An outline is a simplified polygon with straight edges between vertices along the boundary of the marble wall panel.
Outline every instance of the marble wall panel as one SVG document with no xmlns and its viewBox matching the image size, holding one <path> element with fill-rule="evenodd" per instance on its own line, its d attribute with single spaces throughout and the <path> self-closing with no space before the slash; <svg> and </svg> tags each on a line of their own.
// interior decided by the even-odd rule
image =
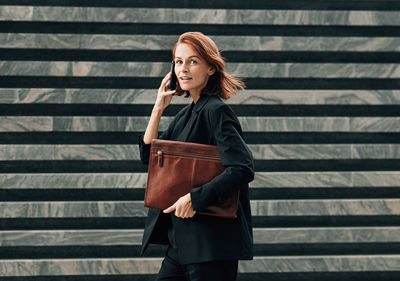
<svg viewBox="0 0 400 281">
<path fill-rule="evenodd" d="M 77 173 L 55 174 L 50 173 L 46 174 L 34 173 L 36 174 L 0 174 L 0 189 L 70 189 L 68 188 L 78 189 L 83 188 L 88 189 L 97 188 L 95 189 L 110 188 L 116 189 L 117 188 L 144 188 L 146 185 L 147 177 L 147 173 Z"/>
<path fill-rule="evenodd" d="M 347 216 L 352 215 L 356 216 L 367 215 L 400 215 L 400 199 L 354 199 L 316 200 L 312 200 L 255 200 L 251 201 L 251 210 L 253 216 L 334 216 Z"/>
<path fill-rule="evenodd" d="M 396 144 L 385 145 L 381 144 L 366 144 L 362 145 L 352 145 L 352 158 L 357 159 L 398 159 L 400 156 L 400 145 Z"/>
<path fill-rule="evenodd" d="M 398 132 L 400 128 L 399 124 L 400 118 L 394 117 L 356 117 L 352 118 L 346 117 L 238 117 L 244 131 L 261 132 L 287 132 L 291 131 L 296 132 L 346 132 L 350 131 L 363 132 Z M 128 131 L 145 131 L 149 117 L 127 117 L 123 116 L 89 117 L 85 116 L 65 117 L 56 117 L 0 117 L 0 131 L 56 131 L 60 132 L 99 131 L 105 132 Z M 159 131 L 166 130 L 173 117 L 161 117 Z"/>
<path fill-rule="evenodd" d="M 330 132 L 328 131 L 344 132 L 349 131 L 349 126 L 350 118 L 344 117 L 275 117 L 238 117 L 244 131 L 263 132 L 290 132 L 288 131 L 297 132 Z"/>
<path fill-rule="evenodd" d="M 384 37 L 322 37 L 270 36 L 210 36 L 215 42 L 219 49 L 223 51 L 325 51 L 400 51 L 400 38 Z M 145 36 L 137 35 L 81 35 L 82 44 L 80 48 L 97 49 L 107 48 L 110 49 L 139 49 L 162 50 L 171 50 L 178 38 L 177 36 L 158 36 L 149 35 Z"/>
<path fill-rule="evenodd" d="M 232 73 L 236 76 L 240 77 L 265 78 L 400 78 L 400 66 L 397 64 L 358 64 L 326 63 L 227 63 L 227 71 Z"/>
<path fill-rule="evenodd" d="M 139 151 L 138 145 L 58 145 L 55 150 L 55 159 L 59 160 L 140 160 Z"/>
<path fill-rule="evenodd" d="M 27 104 L 27 103 L 54 104 L 52 103 L 59 104 L 61 103 L 66 104 L 147 104 L 154 104 L 157 94 L 157 89 L 133 89 L 129 90 L 125 89 L 70 89 L 48 88 L 11 88 L 9 89 L 0 89 L 0 103 Z M 188 104 L 192 100 L 179 97 L 172 100 L 172 104 Z"/>
<path fill-rule="evenodd" d="M 259 172 L 255 174 L 254 182 L 253 180 L 250 184 L 250 188 L 317 188 L 315 187 L 326 188 L 350 187 L 352 183 L 352 172 Z"/>
<path fill-rule="evenodd" d="M 396 159 L 400 158 L 400 146 L 397 144 L 327 144 L 319 145 L 307 144 L 285 145 L 287 144 L 277 145 L 249 145 L 255 159 L 262 159 L 266 160 L 273 159 Z"/>
<path fill-rule="evenodd" d="M 48 75 L 51 76 L 73 76 L 71 62 L 64 62 L 60 61 L 54 62 L 25 61 L 24 61 L 4 61 L 0 63 L 0 75 L 19 75 L 42 76 Z"/>
<path fill-rule="evenodd" d="M 368 118 L 356 117 L 349 120 L 350 126 L 350 131 L 357 132 L 400 132 L 400 118 L 396 117 L 372 117 Z"/>
<path fill-rule="evenodd" d="M 351 145 L 304 145 L 300 144 L 292 145 L 249 145 L 255 159 L 271 160 L 306 159 L 351 159 Z"/>
<path fill-rule="evenodd" d="M 163 258 L 127 258 L 93 259 L 50 259 L 28 260 L 0 260 L 0 273 L 3 276 L 63 276 L 86 275 L 104 275 L 127 274 L 156 274 L 160 267 Z M 399 271 L 400 267 L 400 255 L 355 255 L 353 256 L 284 256 L 256 257 L 251 261 L 240 261 L 239 266 L 239 273 L 256 273 L 311 272 L 359 272 L 382 271 Z"/>
<path fill-rule="evenodd" d="M 281 244 L 304 243 L 308 244 L 317 243 L 374 243 L 395 242 L 399 242 L 400 238 L 400 227 L 343 227 L 321 228 L 311 227 L 313 228 L 272 228 L 254 229 L 254 244 Z"/>
<path fill-rule="evenodd" d="M 6 21 L 4 20 L 12 21 L 10 20 L 17 21 L 28 21 L 32 20 L 33 13 L 34 7 L 28 6 L 10 6 L 2 5 L 0 8 L 0 20 Z"/>
<path fill-rule="evenodd" d="M 381 171 L 379 172 L 256 172 L 254 181 L 250 183 L 250 188 L 319 188 L 372 187 L 399 187 L 400 177 L 400 173 L 396 171 Z M 90 189 L 93 188 L 99 189 L 106 188 L 145 188 L 147 179 L 147 173 L 101 173 L 93 174 L 69 173 L 67 174 L 0 174 L 0 188 L 5 189 L 37 189 L 80 188 Z"/>
<path fill-rule="evenodd" d="M 380 187 L 378 186 L 385 187 L 400 187 L 400 173 L 396 172 L 386 171 L 382 171 L 384 172 L 353 172 L 352 179 L 353 183 L 351 184 L 354 186 L 375 186 Z"/>
<path fill-rule="evenodd" d="M 0 145 L 0 161 L 4 161 L 27 160 L 54 160 L 55 147 L 50 145 L 36 146 L 38 145 Z"/>
<path fill-rule="evenodd" d="M 2 47 L 7 48 L 43 48 L 66 49 L 74 49 L 83 47 L 81 44 L 81 35 L 77 34 L 45 34 L 23 33 L 0 33 L 0 43 Z"/>
<path fill-rule="evenodd" d="M 169 71 L 170 67 L 170 63 L 159 63 L 155 62 L 150 63 L 142 62 L 104 62 L 73 62 L 72 66 L 73 70 L 72 76 L 106 76 L 129 77 L 133 76 L 138 77 L 162 77 L 166 75 Z"/>
<path fill-rule="evenodd" d="M 17 260 L 0 260 L 0 275 L 5 277 L 18 276 L 64 276 L 87 275 L 108 275 L 131 274 L 156 274 L 160 269 L 162 258 L 104 258 L 71 259 L 51 259 Z"/>
<path fill-rule="evenodd" d="M 400 38 L 394 37 L 325 37 L 275 36 L 210 36 L 215 42 L 220 50 L 225 51 L 336 51 L 400 51 Z M 96 34 L 92 35 L 84 34 L 63 34 L 7 33 L 0 33 L 0 43 L 5 48 L 43 48 L 66 49 L 139 50 L 171 50 L 173 46 L 177 41 L 178 35 L 116 35 Z"/>
<path fill-rule="evenodd" d="M 308 244 L 317 243 L 378 243 L 399 242 L 400 238 L 400 227 L 342 227 L 320 228 L 316 227 L 308 228 L 253 228 L 254 244 L 291 244 L 304 243 Z M 0 246 L 5 247 L 38 246 L 108 246 L 125 245 L 129 246 L 136 245 L 141 245 L 142 240 L 143 230 L 133 229 L 121 229 L 117 230 L 44 230 L 0 231 Z"/>
<path fill-rule="evenodd" d="M 359 26 L 368 25 L 400 25 L 400 21 L 397 12 L 385 11 L 324 11 L 302 10 L 248 10 L 226 9 L 188 9 L 166 8 L 122 8 L 72 7 L 40 7 L 18 6 L 4 6 L 0 8 L 0 20 L 28 21 L 62 21 L 93 22 L 124 22 L 137 23 L 141 22 L 148 23 L 150 18 L 153 23 L 177 23 L 182 24 L 189 23 L 193 24 L 197 23 L 208 24 L 250 24 L 283 25 L 354 25 Z"/>
<path fill-rule="evenodd" d="M 145 131 L 147 124 L 149 120 L 149 117 L 54 117 L 54 122 L 53 131 L 97 131 L 110 132 L 133 131 Z M 172 120 L 173 117 L 162 117 L 160 123 L 159 130 L 162 131 L 167 129 L 168 125 Z"/>
<path fill-rule="evenodd" d="M 141 245 L 143 233 L 143 230 L 131 229 L 120 229 L 116 230 L 54 230 L 12 231 L 0 231 L 0 246 L 5 247 L 36 246 L 79 246 L 77 245 L 87 246 L 91 245 L 96 246 L 113 246 L 124 245 L 131 246 L 136 245 Z"/>
<path fill-rule="evenodd" d="M 319 256 L 305 256 L 259 257 L 255 257 L 253 261 L 241 261 L 239 265 L 239 273 L 249 272 L 258 273 L 263 272 L 267 273 L 281 272 L 279 273 L 288 272 L 358 272 L 381 271 L 398 271 L 400 268 L 400 255 L 374 255 L 332 256 Z"/>
<path fill-rule="evenodd" d="M 343 188 L 350 187 L 369 188 L 392 187 L 400 187 L 400 172 L 396 171 L 382 171 L 366 172 L 360 171 L 362 172 L 256 172 L 254 180 L 250 184 L 250 188 Z"/>
<path fill-rule="evenodd" d="M 133 145 L 0 145 L 0 160 L 14 161 L 17 160 L 140 160 L 139 153 L 139 149 L 137 144 Z"/>
<path fill-rule="evenodd" d="M 357 105 L 370 104 L 379 105 L 388 104 L 392 105 L 396 104 L 400 104 L 400 91 L 394 90 L 247 90 L 239 92 L 226 102 L 232 104 L 287 104 L 300 105 L 304 104 L 311 105 L 338 105 L 342 104 L 351 105 Z"/>
<path fill-rule="evenodd" d="M 276 160 L 299 159 L 396 159 L 400 158 L 400 145 L 394 144 L 325 144 L 321 145 L 307 144 L 298 144 L 294 145 L 286 144 L 274 144 L 270 145 L 248 145 L 252 153 L 255 160 Z M 19 160 L 140 160 L 138 144 L 132 145 L 0 145 L 0 160 L 12 161 Z"/>
<path fill-rule="evenodd" d="M 252 200 L 251 203 L 252 216 L 349 216 L 347 215 L 360 216 L 364 215 L 371 216 L 400 215 L 400 199 L 341 199 L 329 200 L 325 199 L 321 200 Z M 0 202 L 0 218 L 82 218 L 99 217 L 103 218 L 116 217 L 143 217 L 147 216 L 147 209 L 143 205 L 143 201 L 100 201 L 96 202 L 84 201 L 80 202 L 76 201 L 72 202 Z"/>
<path fill-rule="evenodd" d="M 126 50 L 172 50 L 173 46 L 177 41 L 180 35 L 109 35 L 97 34 L 93 35 L 81 35 L 81 49 L 95 49 Z M 172 57 L 172 51 L 171 53 L 171 59 Z"/>
<path fill-rule="evenodd" d="M 142 201 L 75 201 L 71 202 L 0 202 L 0 218 L 84 218 L 99 217 L 103 218 L 120 217 L 143 217 L 147 216 L 147 208 L 145 208 Z"/>
<path fill-rule="evenodd" d="M 241 91 L 224 102 L 231 104 L 252 104 L 259 105 L 288 104 L 299 105 L 303 104 L 314 105 L 325 105 L 323 104 L 336 105 L 344 104 L 349 105 L 393 105 L 400 104 L 400 91 L 396 90 L 292 90 L 245 90 Z M 33 103 L 50 104 L 54 103 L 77 104 L 154 104 L 157 93 L 157 89 L 70 89 L 45 88 L 0 88 L 0 104 L 18 104 Z M 192 101 L 190 98 L 178 97 L 174 97 L 171 104 L 188 104 Z"/>
<path fill-rule="evenodd" d="M 310 63 L 227 63 L 227 71 L 239 77 L 264 78 L 400 78 L 400 66 L 397 64 L 357 64 L 323 63 L 316 64 Z M 87 77 L 162 77 L 169 72 L 170 67 L 170 63 L 146 62 L 67 62 L 11 61 L 4 61 L 0 63 L 0 75 L 60 76 Z"/>
<path fill-rule="evenodd" d="M 53 121 L 52 117 L 29 117 L 21 116 L 17 117 L 9 116 L 0 116 L 0 132 L 23 132 L 38 131 L 47 132 L 52 130 L 53 125 Z"/>
</svg>

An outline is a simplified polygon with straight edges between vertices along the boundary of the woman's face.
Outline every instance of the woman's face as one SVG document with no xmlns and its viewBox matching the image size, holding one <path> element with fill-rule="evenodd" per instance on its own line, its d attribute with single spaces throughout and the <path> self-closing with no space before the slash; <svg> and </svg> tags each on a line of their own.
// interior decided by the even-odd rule
<svg viewBox="0 0 400 281">
<path fill-rule="evenodd" d="M 200 96 L 201 90 L 207 85 L 208 79 L 215 71 L 204 59 L 200 57 L 198 53 L 188 44 L 182 43 L 177 46 L 175 50 L 175 72 L 177 76 L 179 84 L 182 90 L 189 91 L 192 96 Z"/>
</svg>

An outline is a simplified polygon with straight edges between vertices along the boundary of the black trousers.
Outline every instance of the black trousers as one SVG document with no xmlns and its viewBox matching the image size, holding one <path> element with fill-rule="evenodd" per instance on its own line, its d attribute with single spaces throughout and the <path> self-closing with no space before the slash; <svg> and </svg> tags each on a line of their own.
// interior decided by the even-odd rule
<svg viewBox="0 0 400 281">
<path fill-rule="evenodd" d="M 235 281 L 237 277 L 238 265 L 238 260 L 217 261 L 183 265 L 179 263 L 179 262 L 175 248 L 169 247 L 156 280 L 159 281 Z"/>
</svg>

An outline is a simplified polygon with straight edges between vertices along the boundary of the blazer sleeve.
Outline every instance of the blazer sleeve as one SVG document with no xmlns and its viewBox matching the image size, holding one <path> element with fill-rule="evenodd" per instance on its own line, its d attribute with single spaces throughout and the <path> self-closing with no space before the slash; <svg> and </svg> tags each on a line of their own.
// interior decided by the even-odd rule
<svg viewBox="0 0 400 281">
<path fill-rule="evenodd" d="M 222 104 L 210 110 L 208 115 L 211 126 L 211 130 L 214 135 L 214 139 L 223 163 L 226 169 L 219 175 L 203 186 L 192 189 L 191 194 L 192 205 L 194 210 L 200 210 L 223 203 L 232 193 L 242 188 L 248 188 L 248 183 L 254 179 L 254 163 L 252 154 L 242 138 L 242 132 L 239 121 L 230 107 L 222 103 Z"/>
<path fill-rule="evenodd" d="M 139 146 L 140 158 L 143 164 L 147 165 L 149 162 L 151 144 L 145 144 L 143 140 L 144 134 L 143 132 L 141 135 L 140 133 L 138 140 Z M 167 130 L 163 131 L 158 137 L 158 139 L 169 139 L 175 126 L 177 118 L 173 118 L 175 119 L 169 124 Z"/>
</svg>

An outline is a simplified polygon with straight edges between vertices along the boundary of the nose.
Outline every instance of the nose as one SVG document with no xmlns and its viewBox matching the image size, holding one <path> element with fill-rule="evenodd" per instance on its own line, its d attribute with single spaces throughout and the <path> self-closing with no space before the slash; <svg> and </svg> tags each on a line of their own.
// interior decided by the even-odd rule
<svg viewBox="0 0 400 281">
<path fill-rule="evenodd" d="M 188 64 L 187 63 L 183 63 L 181 67 L 181 71 L 185 73 L 189 72 L 188 71 Z"/>
</svg>

